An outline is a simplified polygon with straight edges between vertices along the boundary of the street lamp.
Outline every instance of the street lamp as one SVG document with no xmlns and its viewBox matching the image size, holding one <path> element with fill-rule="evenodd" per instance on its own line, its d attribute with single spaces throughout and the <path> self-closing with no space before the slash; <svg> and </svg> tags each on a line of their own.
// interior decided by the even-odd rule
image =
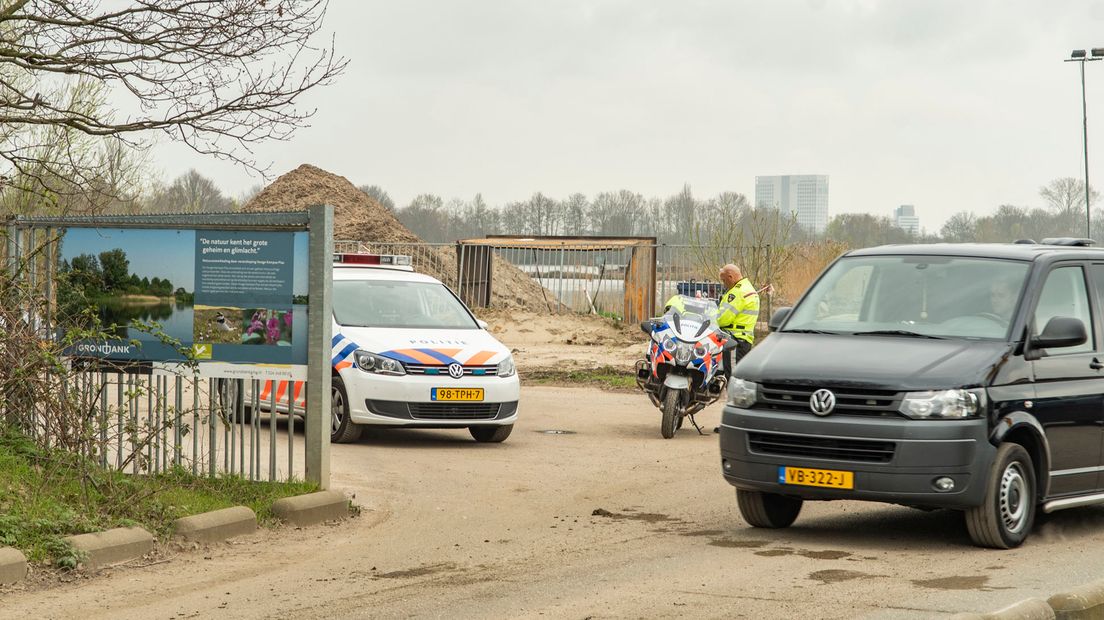
<svg viewBox="0 0 1104 620">
<path fill-rule="evenodd" d="M 1090 58 L 1084 49 L 1072 50 L 1070 58 L 1064 62 L 1078 62 L 1080 66 L 1083 110 L 1083 135 L 1085 178 L 1086 222 L 1086 237 L 1091 239 L 1090 215 L 1091 211 L 1090 196 L 1087 139 L 1087 110 L 1085 92 L 1084 66 L 1086 62 L 1104 60 L 1104 48 L 1092 48 Z"/>
</svg>

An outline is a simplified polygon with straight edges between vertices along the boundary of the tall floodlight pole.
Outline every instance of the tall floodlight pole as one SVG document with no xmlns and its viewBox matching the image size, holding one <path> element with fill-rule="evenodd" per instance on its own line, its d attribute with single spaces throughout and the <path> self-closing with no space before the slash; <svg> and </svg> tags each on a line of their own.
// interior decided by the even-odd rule
<svg viewBox="0 0 1104 620">
<path fill-rule="evenodd" d="M 1091 238 L 1091 211 L 1088 158 L 1087 125 L 1087 106 L 1086 102 L 1084 68 L 1086 62 L 1095 61 L 1104 59 L 1104 48 L 1092 48 L 1090 58 L 1084 49 L 1072 50 L 1070 58 L 1064 62 L 1078 62 L 1080 66 L 1083 112 L 1083 143 L 1084 165 L 1084 182 L 1086 209 L 1086 238 Z"/>
</svg>

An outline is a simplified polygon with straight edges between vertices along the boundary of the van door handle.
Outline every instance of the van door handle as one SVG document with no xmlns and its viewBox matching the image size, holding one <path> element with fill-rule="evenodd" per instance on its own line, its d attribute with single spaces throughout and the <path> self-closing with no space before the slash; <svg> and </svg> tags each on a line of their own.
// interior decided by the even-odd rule
<svg viewBox="0 0 1104 620">
<path fill-rule="evenodd" d="M 1101 363 L 1098 359 L 1094 357 L 1089 365 L 1091 369 L 1095 370 L 1099 370 L 1104 368 L 1104 364 Z"/>
</svg>

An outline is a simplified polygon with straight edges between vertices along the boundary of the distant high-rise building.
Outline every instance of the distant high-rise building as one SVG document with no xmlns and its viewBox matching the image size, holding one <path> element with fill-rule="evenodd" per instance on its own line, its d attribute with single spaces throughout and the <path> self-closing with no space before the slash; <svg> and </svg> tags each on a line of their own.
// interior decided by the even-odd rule
<svg viewBox="0 0 1104 620">
<path fill-rule="evenodd" d="M 802 228 L 815 233 L 822 233 L 828 224 L 828 193 L 829 187 L 827 175 L 781 175 L 779 176 L 756 176 L 755 201 L 756 206 L 776 207 L 782 211 L 796 214 L 797 222 Z"/>
<path fill-rule="evenodd" d="M 916 214 L 914 205 L 902 205 L 894 209 L 894 222 L 895 226 L 916 236 L 920 233 L 919 218 Z"/>
</svg>

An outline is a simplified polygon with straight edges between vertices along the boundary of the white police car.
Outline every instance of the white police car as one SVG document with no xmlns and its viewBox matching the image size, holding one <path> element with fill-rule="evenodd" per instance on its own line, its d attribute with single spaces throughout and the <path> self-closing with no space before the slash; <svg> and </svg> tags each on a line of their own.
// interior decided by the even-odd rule
<svg viewBox="0 0 1104 620">
<path fill-rule="evenodd" d="M 423 428 L 466 428 L 478 442 L 501 442 L 510 435 L 518 414 L 519 382 L 510 350 L 493 337 L 449 288 L 430 276 L 414 272 L 409 256 L 338 254 L 333 268 L 332 413 L 331 439 L 335 442 L 355 442 L 364 426 Z M 259 398 L 262 408 L 276 388 L 277 411 L 287 412 L 287 400 L 294 399 L 296 412 L 302 411 L 304 395 L 297 384 L 265 382 Z"/>
</svg>

